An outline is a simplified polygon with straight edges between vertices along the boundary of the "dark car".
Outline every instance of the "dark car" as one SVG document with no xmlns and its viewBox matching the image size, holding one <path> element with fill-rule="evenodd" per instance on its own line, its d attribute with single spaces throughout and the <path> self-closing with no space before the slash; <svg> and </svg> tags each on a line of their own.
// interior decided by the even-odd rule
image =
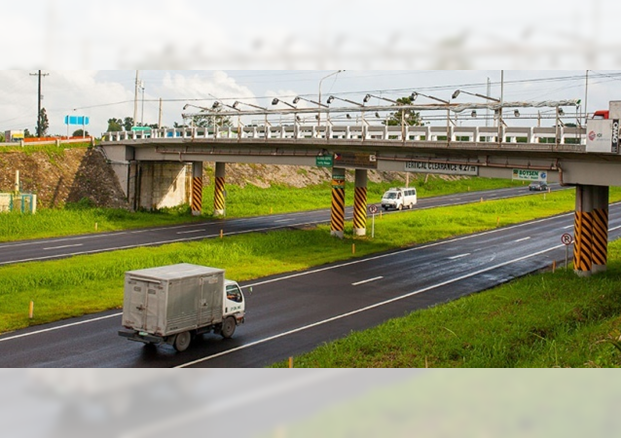
<svg viewBox="0 0 621 438">
<path fill-rule="evenodd" d="M 532 182 L 529 186 L 529 191 L 544 191 L 548 190 L 548 184 L 542 181 L 538 181 L 536 182 Z"/>
</svg>

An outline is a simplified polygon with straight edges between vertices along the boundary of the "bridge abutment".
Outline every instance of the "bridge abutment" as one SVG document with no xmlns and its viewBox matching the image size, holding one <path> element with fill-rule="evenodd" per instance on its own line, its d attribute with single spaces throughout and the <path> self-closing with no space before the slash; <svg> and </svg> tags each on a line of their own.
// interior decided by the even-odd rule
<svg viewBox="0 0 621 438">
<path fill-rule="evenodd" d="M 608 226 L 608 216 L 609 188 L 605 186 L 585 185 L 576 185 L 576 200 L 574 228 L 574 272 L 579 276 L 589 276 L 595 273 L 605 271 L 607 262 Z"/>
<path fill-rule="evenodd" d="M 130 185 L 130 203 L 134 210 L 140 209 L 153 210 L 169 207 L 175 207 L 187 202 L 188 197 L 186 181 L 188 172 L 188 168 L 185 163 L 163 162 L 137 162 L 131 164 L 129 168 L 130 175 L 129 179 Z"/>
<path fill-rule="evenodd" d="M 368 179 L 367 174 L 368 173 L 366 169 L 355 169 L 355 185 L 354 208 L 354 212 L 353 231 L 355 236 L 366 236 L 367 211 L 367 183 Z"/>
<path fill-rule="evenodd" d="M 336 168 L 335 166 L 332 170 L 332 181 L 331 185 L 332 189 L 331 218 L 331 223 L 330 230 L 332 236 L 336 236 L 340 238 L 344 238 L 344 220 L 345 198 L 345 168 Z"/>
</svg>

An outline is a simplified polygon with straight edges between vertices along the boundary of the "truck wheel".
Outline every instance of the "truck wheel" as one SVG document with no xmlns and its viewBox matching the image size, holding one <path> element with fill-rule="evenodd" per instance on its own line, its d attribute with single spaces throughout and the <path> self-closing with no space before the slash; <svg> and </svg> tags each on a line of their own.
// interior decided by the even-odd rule
<svg viewBox="0 0 621 438">
<path fill-rule="evenodd" d="M 400 212 L 403 208 L 403 204 L 399 204 L 397 208 Z"/>
<path fill-rule="evenodd" d="M 189 346 L 191 341 L 191 335 L 189 331 L 188 331 L 177 334 L 174 343 L 174 347 L 178 352 L 182 352 L 186 350 Z"/>
<path fill-rule="evenodd" d="M 222 327 L 221 334 L 224 339 L 227 339 L 232 337 L 235 331 L 236 327 L 236 323 L 234 318 L 232 317 L 227 317 L 223 322 Z"/>
</svg>

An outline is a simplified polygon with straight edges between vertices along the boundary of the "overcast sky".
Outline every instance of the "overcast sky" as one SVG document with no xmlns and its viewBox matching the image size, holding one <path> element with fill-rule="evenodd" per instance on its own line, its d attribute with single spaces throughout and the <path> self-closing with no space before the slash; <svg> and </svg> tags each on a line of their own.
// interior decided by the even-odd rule
<svg viewBox="0 0 621 438">
<path fill-rule="evenodd" d="M 316 101 L 321 83 L 323 103 L 330 94 L 358 102 L 368 93 L 392 99 L 408 95 L 413 91 L 448 100 L 455 89 L 460 88 L 472 92 L 487 95 L 489 82 L 489 97 L 499 98 L 501 91 L 501 70 L 438 71 L 420 70 L 363 71 L 346 70 L 326 78 L 334 70 L 292 70 L 272 71 L 246 70 L 224 71 L 186 70 L 139 70 L 139 81 L 145 87 L 139 89 L 137 120 L 149 124 L 158 123 L 160 99 L 162 99 L 163 125 L 168 126 L 182 122 L 182 108 L 187 103 L 210 107 L 216 98 L 232 104 L 234 100 L 274 108 L 270 104 L 273 96 L 289 102 L 298 94 Z M 42 106 L 46 109 L 50 123 L 49 133 L 63 135 L 68 132 L 64 121 L 65 115 L 84 115 L 90 118 L 89 132 L 97 136 L 106 131 L 108 118 L 132 117 L 134 113 L 136 70 L 80 70 L 70 71 L 44 70 L 42 91 L 43 97 Z M 504 101 L 533 101 L 575 99 L 587 100 L 588 110 L 607 109 L 609 100 L 621 100 L 621 70 L 589 71 L 588 92 L 586 97 L 586 70 L 521 71 L 507 70 L 502 72 Z M 28 128 L 31 132 L 35 131 L 37 104 L 37 70 L 0 71 L 0 128 L 4 130 Z M 463 95 L 455 101 L 483 103 L 484 99 Z M 434 103 L 434 101 L 420 97 L 420 103 Z M 81 127 L 71 126 L 70 133 Z M 387 104 L 376 99 L 374 104 Z"/>
<path fill-rule="evenodd" d="M 73 0 L 24 0 L 3 4 L 3 53 L 0 74 L 0 129 L 35 129 L 38 85 L 33 73 L 44 68 L 43 102 L 50 119 L 50 134 L 66 134 L 65 114 L 88 115 L 91 119 L 90 131 L 97 136 L 106 130 L 108 118 L 133 116 L 134 85 L 137 68 L 144 83 L 144 113 L 141 93 L 137 120 L 157 124 L 159 99 L 163 99 L 163 125 L 181 122 L 181 107 L 189 102 L 211 105 L 213 96 L 267 105 L 269 97 L 293 98 L 297 93 L 316 100 L 320 79 L 339 68 L 346 71 L 323 82 L 322 93 L 336 93 L 356 101 L 369 91 L 394 98 L 419 90 L 446 99 L 458 85 L 485 95 L 487 78 L 492 84 L 490 95 L 500 97 L 500 69 L 505 71 L 504 99 L 526 100 L 585 98 L 585 70 L 592 70 L 588 96 L 588 111 L 606 107 L 609 99 L 621 99 L 617 74 L 621 68 L 621 38 L 618 30 L 621 2 L 614 0 L 561 0 L 490 3 L 486 0 L 382 3 L 368 0 L 315 1 L 302 7 L 283 0 L 222 2 L 145 0 L 93 2 Z M 565 79 L 527 81 L 551 77 L 570 77 Z"/>
</svg>

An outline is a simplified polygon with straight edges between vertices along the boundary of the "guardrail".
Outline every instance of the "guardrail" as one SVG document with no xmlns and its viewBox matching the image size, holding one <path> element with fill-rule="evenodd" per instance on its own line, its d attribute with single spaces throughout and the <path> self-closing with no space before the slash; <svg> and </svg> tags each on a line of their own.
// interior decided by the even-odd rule
<svg viewBox="0 0 621 438">
<path fill-rule="evenodd" d="M 67 139 L 59 138 L 55 138 L 37 141 L 38 140 L 31 141 L 27 141 L 21 140 L 17 142 L 0 142 L 0 147 L 4 146 L 9 147 L 21 147 L 33 145 L 41 145 L 54 144 L 57 146 L 61 146 L 62 144 L 73 143 L 81 143 L 90 142 L 92 146 L 95 140 L 94 137 L 86 137 L 82 138 L 73 138 Z"/>
<path fill-rule="evenodd" d="M 259 126 L 229 127 L 212 129 L 195 127 L 154 129 L 149 131 L 123 131 L 109 132 L 104 135 L 103 140 L 109 142 L 119 142 L 132 140 L 193 139 L 203 139 L 216 140 L 220 139 L 277 140 L 307 140 L 311 139 L 327 141 L 338 140 L 363 140 L 436 142 L 445 141 L 464 143 L 488 143 L 499 142 L 499 138 L 505 143 L 538 143 L 566 145 L 586 145 L 585 129 L 577 127 L 512 127 L 508 126 L 494 127 L 430 126 L 388 126 L 354 125 L 341 126 L 325 125 L 288 125 L 268 126 Z"/>
</svg>

